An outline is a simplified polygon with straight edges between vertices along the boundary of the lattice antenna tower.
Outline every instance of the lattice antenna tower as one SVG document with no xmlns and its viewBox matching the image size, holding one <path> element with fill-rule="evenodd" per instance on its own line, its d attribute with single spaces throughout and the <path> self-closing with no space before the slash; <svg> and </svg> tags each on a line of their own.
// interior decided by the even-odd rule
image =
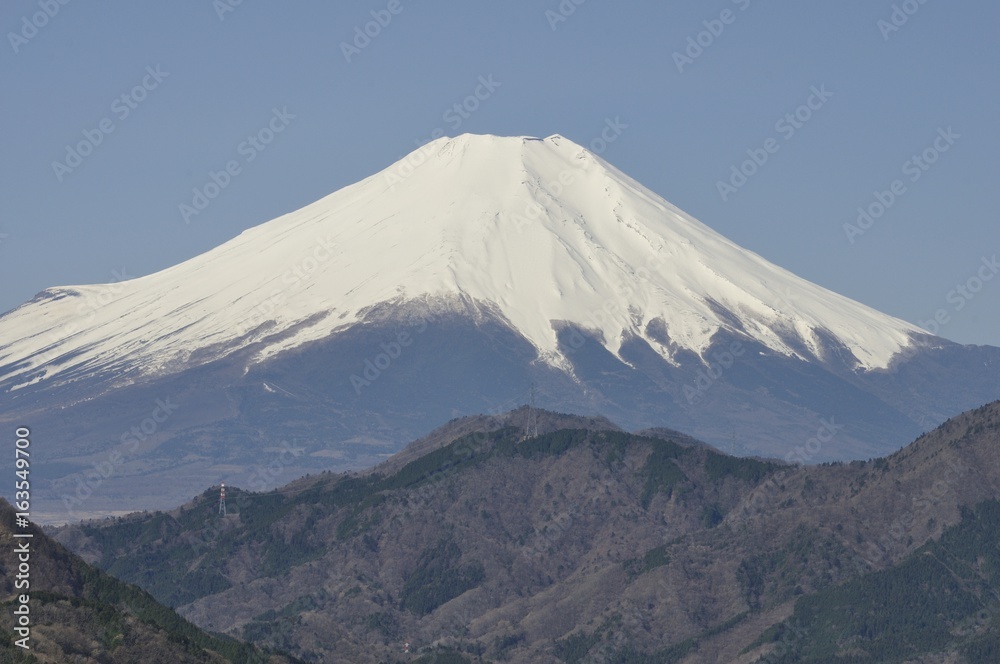
<svg viewBox="0 0 1000 664">
<path fill-rule="evenodd" d="M 538 436 L 537 423 L 537 415 L 535 405 L 536 388 L 533 382 L 531 386 L 530 397 L 524 431 L 524 439 L 534 438 Z"/>
<path fill-rule="evenodd" d="M 225 496 L 225 483 L 221 483 L 219 505 L 218 511 L 220 517 L 225 517 L 227 514 Z"/>
</svg>

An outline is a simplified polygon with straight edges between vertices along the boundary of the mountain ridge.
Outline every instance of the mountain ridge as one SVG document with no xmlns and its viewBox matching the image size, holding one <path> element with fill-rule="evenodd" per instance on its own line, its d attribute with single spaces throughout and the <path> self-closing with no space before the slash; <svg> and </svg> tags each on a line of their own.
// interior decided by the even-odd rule
<svg viewBox="0 0 1000 664">
<path fill-rule="evenodd" d="M 866 584 L 910 561 L 920 547 L 964 524 L 970 509 L 1000 499 L 1000 401 L 956 417 L 891 456 L 864 462 L 801 466 L 728 457 L 705 446 L 613 431 L 559 430 L 526 439 L 518 424 L 499 429 L 485 417 L 478 433 L 452 428 L 457 438 L 403 464 L 386 465 L 384 474 L 321 475 L 266 494 L 247 494 L 234 487 L 234 512 L 221 523 L 213 515 L 215 494 L 207 492 L 178 510 L 62 529 L 59 536 L 116 573 L 139 577 L 152 561 L 162 561 L 153 592 L 181 598 L 181 613 L 199 624 L 288 649 L 304 658 L 330 656 L 312 635 L 327 629 L 354 659 L 366 647 L 375 662 L 407 639 L 423 654 L 444 648 L 467 661 L 553 662 L 616 661 L 699 663 L 723 661 L 747 664 L 801 649 L 793 620 L 812 597 L 853 582 Z M 947 648 L 965 647 L 965 637 L 943 635 Z M 842 646 L 844 657 L 861 651 Z M 207 583 L 216 574 L 227 583 Z"/>
</svg>

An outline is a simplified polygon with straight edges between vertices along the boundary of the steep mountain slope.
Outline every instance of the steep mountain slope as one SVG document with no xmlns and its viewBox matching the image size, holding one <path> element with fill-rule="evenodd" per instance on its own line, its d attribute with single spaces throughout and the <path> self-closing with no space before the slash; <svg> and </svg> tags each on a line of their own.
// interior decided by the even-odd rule
<svg viewBox="0 0 1000 664">
<path fill-rule="evenodd" d="M 0 540 L 4 541 L 0 555 L 0 589 L 4 610 L 0 616 L 0 659 L 5 662 L 72 662 L 101 664 L 145 662 L 151 664 L 240 663 L 279 664 L 294 661 L 286 657 L 268 654 L 244 643 L 202 632 L 138 588 L 124 583 L 86 564 L 36 528 L 17 528 L 18 533 L 32 532 L 33 538 L 13 539 L 15 514 L 10 504 L 0 498 Z M 15 635 L 18 617 L 12 613 L 21 605 L 17 598 L 26 593 L 29 597 L 30 634 L 24 643 L 28 649 L 16 646 L 15 641 L 26 637 L 23 633 Z M 26 554 L 29 562 L 29 573 L 18 570 Z M 15 552 L 25 541 L 29 543 L 29 554 Z M 31 587 L 16 584 L 22 584 L 26 578 Z"/>
<path fill-rule="evenodd" d="M 141 584 L 200 625 L 291 650 L 306 659 L 339 656 L 351 661 L 391 661 L 405 640 L 425 654 L 445 649 L 477 661 L 548 662 L 754 662 L 763 657 L 811 656 L 810 662 L 883 662 L 890 634 L 883 604 L 873 605 L 872 621 L 854 634 L 855 623 L 823 623 L 812 597 L 870 597 L 889 574 L 918 575 L 925 543 L 937 540 L 966 561 L 955 578 L 966 594 L 960 603 L 937 603 L 949 589 L 928 588 L 929 612 L 940 613 L 933 641 L 898 650 L 910 661 L 934 661 L 930 653 L 953 652 L 960 663 L 973 652 L 993 653 L 990 639 L 1000 636 L 1000 624 L 976 619 L 972 596 L 994 606 L 986 592 L 996 583 L 991 554 L 976 562 L 1000 495 L 1000 402 L 955 418 L 893 456 L 873 461 L 805 467 L 729 457 L 686 439 L 678 443 L 611 430 L 560 429 L 523 441 L 523 413 L 482 433 L 466 432 L 448 444 L 424 444 L 425 454 L 370 474 L 310 476 L 271 494 L 232 493 L 230 517 L 217 519 L 213 491 L 174 512 L 139 515 L 63 529 L 59 538 L 113 573 Z M 827 650 L 802 646 L 800 624 L 807 621 Z M 906 616 L 895 623 L 919 630 L 919 616 Z"/>
<path fill-rule="evenodd" d="M 539 403 L 561 411 L 607 416 L 628 429 L 667 426 L 725 446 L 739 430 L 744 453 L 782 456 L 814 435 L 824 417 L 845 423 L 835 439 L 809 462 L 884 455 L 958 412 L 1000 397 L 1000 348 L 958 346 L 799 278 L 730 242 L 567 138 L 464 136 L 434 141 L 382 172 L 254 229 L 200 256 L 153 275 L 115 284 L 53 288 L 0 318 L 0 424 L 30 425 L 47 441 L 39 472 L 39 518 L 57 522 L 134 508 L 167 507 L 220 480 L 270 488 L 318 468 L 368 468 L 457 414 L 504 411 L 527 401 L 528 384 L 537 383 Z"/>
<path fill-rule="evenodd" d="M 941 539 L 927 543 L 891 569 L 868 575 L 797 601 L 793 615 L 761 638 L 762 643 L 777 643 L 770 661 L 781 663 L 854 662 L 961 662 L 971 664 L 992 664 L 1000 659 L 1000 551 L 995 534 L 1000 530 L 1000 501 L 991 500 L 964 511 L 960 523 L 944 532 Z"/>
</svg>

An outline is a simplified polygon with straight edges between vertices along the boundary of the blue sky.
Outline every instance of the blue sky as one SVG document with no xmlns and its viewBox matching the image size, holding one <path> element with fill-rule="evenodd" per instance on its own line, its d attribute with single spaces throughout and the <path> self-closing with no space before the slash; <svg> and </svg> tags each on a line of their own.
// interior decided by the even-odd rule
<svg viewBox="0 0 1000 664">
<path fill-rule="evenodd" d="M 937 333 L 960 342 L 1000 345 L 1000 282 L 990 260 L 1000 252 L 997 121 L 1000 6 L 987 2 L 847 0 L 835 4 L 722 0 L 696 3 L 440 0 L 269 3 L 258 0 L 177 0 L 167 3 L 10 0 L 0 13 L 0 118 L 0 310 L 9 310 L 47 286 L 104 282 L 148 274 L 203 252 L 253 226 L 310 202 L 392 164 L 435 132 L 546 136 L 556 132 L 589 146 L 610 121 L 628 126 L 602 152 L 606 159 L 732 240 L 817 283 L 918 325 L 938 316 Z M 232 161 L 235 173 L 206 207 L 186 223 L 180 210 Z M 873 216 L 858 224 L 860 206 Z"/>
</svg>

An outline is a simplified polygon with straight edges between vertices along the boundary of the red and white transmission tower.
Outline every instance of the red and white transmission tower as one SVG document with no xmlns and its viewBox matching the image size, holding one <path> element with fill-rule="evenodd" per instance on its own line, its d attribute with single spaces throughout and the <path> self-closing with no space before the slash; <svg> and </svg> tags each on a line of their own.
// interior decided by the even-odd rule
<svg viewBox="0 0 1000 664">
<path fill-rule="evenodd" d="M 227 514 L 226 510 L 225 493 L 225 484 L 221 483 L 220 495 L 219 508 L 219 516 L 224 518 Z"/>
</svg>

